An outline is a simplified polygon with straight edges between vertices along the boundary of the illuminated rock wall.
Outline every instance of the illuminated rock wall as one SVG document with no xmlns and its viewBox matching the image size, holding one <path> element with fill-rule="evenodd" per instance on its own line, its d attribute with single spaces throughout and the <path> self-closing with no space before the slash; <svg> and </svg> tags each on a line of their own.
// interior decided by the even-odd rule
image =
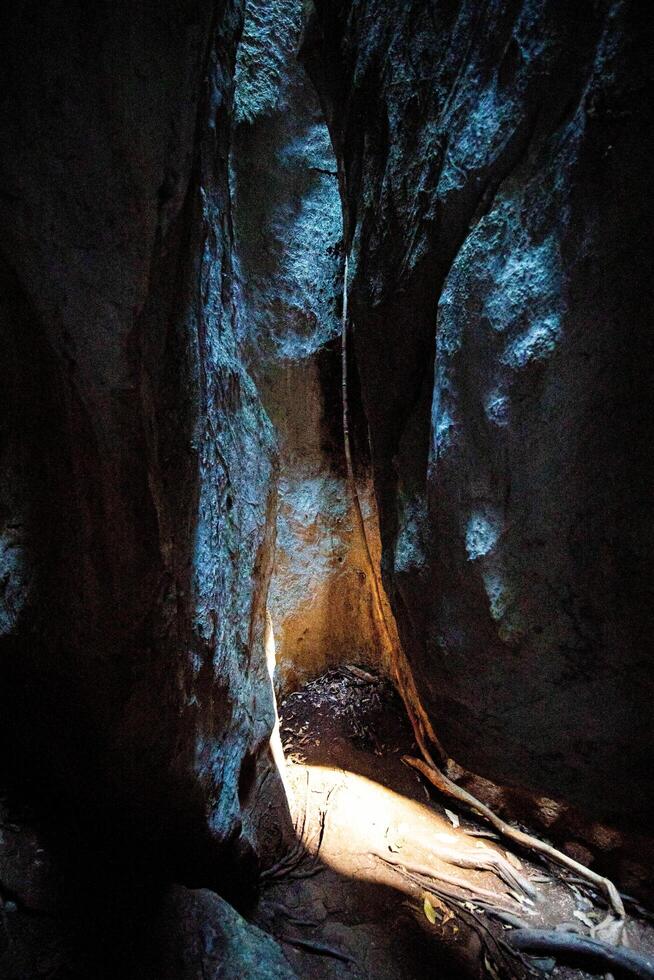
<svg viewBox="0 0 654 980">
<path fill-rule="evenodd" d="M 280 468 L 275 569 L 268 598 L 276 641 L 278 689 L 286 691 L 339 662 L 379 662 L 378 642 L 372 625 L 367 564 L 350 507 L 345 477 L 341 415 L 340 302 L 342 268 L 342 217 L 333 150 L 313 87 L 296 60 L 303 6 L 298 0 L 253 0 L 247 5 L 244 34 L 239 50 L 236 79 L 237 126 L 232 156 L 236 240 L 240 288 L 239 325 L 252 374 L 279 440 Z M 360 473 L 361 490 L 369 512 L 371 536 L 375 533 L 369 479 L 363 464 Z M 363 428 L 359 440 L 362 464 L 368 459 L 367 434 Z"/>
<path fill-rule="evenodd" d="M 645 133 L 651 129 L 645 9 L 629 3 L 490 2 L 314 0 L 303 55 L 322 99 L 344 179 L 346 220 L 352 253 L 351 305 L 357 361 L 370 436 L 383 546 L 383 574 L 404 644 L 437 727 L 449 752 L 463 764 L 490 777 L 578 803 L 589 812 L 619 823 L 643 826 L 652 804 L 652 584 L 654 580 L 652 524 L 652 223 Z"/>
</svg>

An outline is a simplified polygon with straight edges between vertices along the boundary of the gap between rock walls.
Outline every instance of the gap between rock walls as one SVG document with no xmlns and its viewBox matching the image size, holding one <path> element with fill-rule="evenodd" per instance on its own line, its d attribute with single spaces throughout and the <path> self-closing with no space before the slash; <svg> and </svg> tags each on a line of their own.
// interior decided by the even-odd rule
<svg viewBox="0 0 654 980">
<path fill-rule="evenodd" d="M 617 0 L 572 5 L 553 0 L 205 0 L 71 5 L 11 1 L 0 39 L 0 343 L 4 372 L 0 388 L 0 980 L 423 980 L 523 980 L 541 973 L 565 980 L 595 975 L 654 977 L 652 800 L 654 548 L 650 472 L 654 452 L 651 307 L 650 119 L 646 5 Z"/>
<path fill-rule="evenodd" d="M 250 365 L 272 419 L 279 426 L 282 478 L 280 485 L 281 566 L 274 570 L 267 621 L 273 649 L 276 618 L 282 638 L 278 663 L 278 695 L 280 700 L 323 669 L 353 662 L 347 639 L 357 636 L 357 619 L 343 603 L 350 564 L 359 564 L 357 594 L 367 591 L 369 648 L 359 662 L 390 678 L 402 699 L 421 758 L 406 756 L 404 761 L 444 795 L 483 819 L 500 835 L 523 852 L 531 852 L 574 873 L 601 894 L 609 907 L 606 916 L 591 929 L 598 957 L 611 957 L 609 946 L 621 947 L 624 937 L 625 907 L 615 884 L 562 851 L 509 823 L 455 780 L 475 779 L 449 758 L 422 703 L 380 578 L 380 550 L 374 495 L 365 460 L 360 466 L 353 457 L 348 366 L 354 365 L 349 338 L 356 327 L 348 318 L 348 252 L 355 233 L 346 217 L 347 243 L 332 239 L 325 250 L 323 220 L 327 211 L 299 215 L 284 196 L 290 194 L 328 198 L 333 216 L 336 198 L 329 179 L 337 176 L 341 207 L 347 211 L 346 176 L 324 145 L 326 126 L 314 96 L 295 73 L 290 46 L 275 64 L 277 91 L 265 93 L 271 103 L 262 112 L 260 103 L 244 106 L 233 152 L 237 255 L 242 246 L 241 276 L 254 272 L 254 285 L 242 282 L 244 306 L 257 324 L 254 335 L 245 328 L 245 343 L 250 345 Z M 332 309 L 319 307 L 308 281 L 299 292 L 292 289 L 290 262 L 267 260 L 257 269 L 250 236 L 247 194 L 238 175 L 253 162 L 260 168 L 281 165 L 282 177 L 267 171 L 266 190 L 273 188 L 273 203 L 266 217 L 271 226 L 257 229 L 269 246 L 285 245 L 291 256 L 299 246 L 329 253 L 329 267 L 320 270 L 328 284 Z M 351 526 L 347 550 L 315 550 L 315 526 L 334 504 L 343 508 Z M 316 631 L 311 629 L 313 616 L 334 622 L 349 621 L 345 644 L 327 661 L 315 657 Z M 312 576 L 313 563 L 332 567 L 337 553 L 337 585 L 319 605 L 312 594 L 318 576 Z M 321 465 L 340 480 L 335 497 L 311 497 L 302 481 L 315 480 Z M 288 423 L 298 389 L 315 402 L 312 413 L 302 419 L 300 435 Z M 341 296 L 339 404 L 335 399 L 335 346 L 334 311 Z M 301 849 L 268 870 L 268 878 L 289 871 L 302 853 Z M 330 356 L 332 364 L 321 376 L 301 362 Z M 277 307 L 271 311 L 270 292 L 263 311 L 251 309 L 268 291 L 277 291 Z M 336 411 L 340 416 L 344 468 L 338 464 Z M 308 180 L 290 172 L 289 158 L 315 176 Z M 257 159 L 257 131 L 265 141 L 266 159 Z M 311 156 L 316 147 L 315 129 L 323 128 L 319 157 Z M 331 442 L 316 449 L 325 428 L 331 432 Z M 299 631 L 287 629 L 302 606 Z M 273 754 L 282 759 L 276 724 Z M 323 633 L 317 646 L 330 646 L 329 631 Z M 365 484 L 364 503 L 357 482 L 357 471 Z M 261 39 L 251 35 L 245 42 L 255 48 Z M 574 957 L 576 939 L 570 939 L 568 953 Z M 311 517 L 305 512 L 302 524 L 301 508 L 314 507 Z M 333 235 L 338 222 L 331 218 L 329 232 Z M 239 236 L 239 213 L 246 228 Z M 284 116 L 280 116 L 272 105 L 283 106 Z M 302 567 L 302 574 L 292 569 L 293 562 Z M 314 128 L 312 145 L 307 120 Z M 298 109 L 300 119 L 287 117 Z M 325 379 L 332 390 L 326 398 Z M 367 439 L 365 415 L 361 427 Z M 247 64 L 240 71 L 247 76 Z"/>
</svg>

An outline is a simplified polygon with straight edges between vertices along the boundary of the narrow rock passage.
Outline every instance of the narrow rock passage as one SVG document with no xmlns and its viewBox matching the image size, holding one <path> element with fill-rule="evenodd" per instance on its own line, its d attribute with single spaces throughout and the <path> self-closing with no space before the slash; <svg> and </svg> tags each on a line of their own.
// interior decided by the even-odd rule
<svg viewBox="0 0 654 980">
<path fill-rule="evenodd" d="M 588 938 L 607 913 L 603 901 L 583 884 L 558 868 L 541 865 L 506 849 L 483 823 L 444 808 L 402 761 L 402 755 L 416 753 L 413 738 L 400 701 L 386 681 L 357 667 L 345 666 L 328 672 L 286 698 L 280 708 L 282 737 L 287 755 L 291 802 L 298 838 L 304 843 L 263 874 L 263 894 L 257 922 L 283 942 L 287 956 L 300 977 L 422 978 L 426 976 L 477 977 L 525 977 L 545 973 L 558 978 L 603 976 L 560 964 L 550 957 L 528 958 L 512 951 L 510 935 L 516 925 Z M 641 968 L 648 972 L 621 975 L 654 975 L 654 926 L 639 914 L 630 914 L 627 927 L 630 949 L 646 958 Z"/>
<path fill-rule="evenodd" d="M 535 164 L 528 150 L 553 136 L 566 146 L 583 74 L 602 53 L 597 32 L 579 46 L 574 19 L 545 12 L 530 27 L 514 12 L 499 33 L 490 10 L 485 55 L 438 13 L 426 24 L 403 3 L 349 19 L 347 5 L 311 3 L 307 22 L 297 0 L 248 0 L 236 64 L 234 137 L 229 155 L 233 198 L 238 331 L 248 366 L 276 435 L 279 468 L 274 566 L 267 596 L 268 625 L 275 642 L 273 679 L 290 759 L 288 784 L 299 842 L 264 871 L 260 924 L 283 940 L 300 976 L 426 976 L 527 976 L 535 967 L 506 943 L 512 927 L 525 926 L 520 949 L 553 949 L 553 938 L 530 933 L 558 929 L 575 963 L 608 971 L 628 948 L 619 944 L 624 912 L 613 881 L 627 888 L 646 886 L 647 862 L 623 821 L 613 821 L 612 795 L 596 783 L 604 765 L 587 765 L 587 744 L 606 752 L 579 649 L 571 677 L 563 653 L 578 650 L 576 596 L 588 594 L 585 561 L 559 547 L 573 493 L 557 491 L 539 507 L 541 488 L 569 472 L 575 444 L 550 447 L 540 462 L 541 419 L 578 417 L 577 381 L 568 405 L 565 371 L 553 355 L 561 347 L 576 364 L 573 324 L 563 329 L 564 248 L 576 242 L 561 202 L 584 181 L 558 161 Z M 456 828 L 403 755 L 437 779 L 495 814 L 552 837 L 567 870 L 531 863 L 462 814 Z M 532 55 L 507 67 L 495 46 L 506 28 L 525 52 L 535 37 L 552 36 L 574 69 L 551 95 L 559 110 L 536 125 L 539 72 L 559 74 L 557 55 Z M 588 865 L 612 900 L 612 916 L 591 884 L 569 879 Z M 533 170 L 553 201 L 544 210 L 528 195 Z M 647 951 L 648 929 L 629 919 L 627 941 Z M 418 52 L 429 84 L 419 99 L 411 67 Z M 461 59 L 458 77 L 440 76 L 448 47 Z M 561 836 L 569 820 L 592 821 L 596 832 Z M 603 961 L 583 937 L 616 943 Z M 533 547 L 545 546 L 545 593 Z M 501 784 L 497 786 L 461 770 L 448 755 Z M 502 63 L 497 86 L 478 65 Z M 490 208 L 501 236 L 488 235 L 484 216 Z M 424 168 L 411 135 L 429 150 Z M 405 707 L 376 672 L 392 678 Z M 594 846 L 601 833 L 614 836 L 608 847 Z M 482 317 L 473 297 L 489 297 Z M 479 157 L 468 154 L 473 143 L 486 149 Z M 523 197 L 519 221 L 511 203 Z M 524 418 L 521 384 L 529 388 Z M 561 965 L 556 975 L 580 975 Z M 476 120 L 472 141 L 465 120 Z"/>
<path fill-rule="evenodd" d="M 623 0 L 210 0 L 68 4 L 8 0 L 0 51 L 0 980 L 250 980 L 468 978 L 523 980 L 535 975 L 654 978 L 654 904 L 654 649 L 654 362 L 651 176 L 652 78 L 647 4 Z"/>
</svg>

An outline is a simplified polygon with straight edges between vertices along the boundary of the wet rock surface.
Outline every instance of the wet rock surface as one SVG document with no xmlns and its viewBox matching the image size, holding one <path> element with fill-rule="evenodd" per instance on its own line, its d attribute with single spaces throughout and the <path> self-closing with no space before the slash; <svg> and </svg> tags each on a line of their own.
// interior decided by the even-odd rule
<svg viewBox="0 0 654 980">
<path fill-rule="evenodd" d="M 371 443 L 383 547 L 383 574 L 404 645 L 447 751 L 465 766 L 493 778 L 575 803 L 597 818 L 646 831 L 654 792 L 648 757 L 652 735 L 651 580 L 652 339 L 646 310 L 651 303 L 651 212 L 643 134 L 651 124 L 644 22 L 636 5 L 606 2 L 583 8 L 557 3 L 379 3 L 316 0 L 312 5 L 302 54 L 321 96 L 339 162 L 351 263 L 352 331 Z"/>
</svg>

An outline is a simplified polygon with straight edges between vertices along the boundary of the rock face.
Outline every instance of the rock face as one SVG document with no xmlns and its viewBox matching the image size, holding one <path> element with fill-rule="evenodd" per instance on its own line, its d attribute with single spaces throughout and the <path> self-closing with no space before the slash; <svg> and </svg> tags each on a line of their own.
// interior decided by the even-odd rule
<svg viewBox="0 0 654 980">
<path fill-rule="evenodd" d="M 652 735 L 652 448 L 651 215 L 645 135 L 651 125 L 645 15 L 631 3 L 490 2 L 314 0 L 302 53 L 321 96 L 339 162 L 352 274 L 350 297 L 357 361 L 371 442 L 383 546 L 383 575 L 407 653 L 445 747 L 459 762 L 492 778 L 572 801 L 593 815 L 638 828 L 651 810 L 654 783 L 648 761 Z"/>
<path fill-rule="evenodd" d="M 286 692 L 338 662 L 378 661 L 378 641 L 373 624 L 366 558 L 351 510 L 345 478 L 340 389 L 340 307 L 342 252 L 342 215 L 333 150 L 313 86 L 296 60 L 302 17 L 302 0 L 251 0 L 246 6 L 244 34 L 238 51 L 235 100 L 237 124 L 232 153 L 235 234 L 240 287 L 239 325 L 251 372 L 277 435 L 280 455 L 279 499 L 275 568 L 268 597 L 275 638 L 277 690 Z M 371 526 L 375 520 L 369 483 L 362 472 L 361 481 Z"/>
<path fill-rule="evenodd" d="M 71 851 L 84 841 L 130 866 L 156 864 L 161 879 L 175 875 L 238 895 L 249 876 L 230 877 L 230 866 L 257 847 L 250 810 L 259 781 L 271 774 L 268 741 L 275 714 L 262 641 L 274 535 L 275 456 L 272 430 L 239 354 L 235 326 L 228 160 L 235 45 L 242 15 L 237 2 L 195 3 L 80 5 L 16 3 L 3 35 L 0 180 L 3 382 L 0 395 L 0 673 L 3 776 L 30 788 L 31 803 L 65 833 Z M 277 777 L 267 780 L 267 794 L 277 794 Z"/>
<path fill-rule="evenodd" d="M 275 941 L 253 924 L 247 922 L 229 905 L 209 890 L 190 890 L 177 886 L 167 895 L 148 941 L 147 959 L 142 976 L 158 980 L 242 980 L 255 977 L 259 980 L 294 980 L 295 974 Z"/>
</svg>

